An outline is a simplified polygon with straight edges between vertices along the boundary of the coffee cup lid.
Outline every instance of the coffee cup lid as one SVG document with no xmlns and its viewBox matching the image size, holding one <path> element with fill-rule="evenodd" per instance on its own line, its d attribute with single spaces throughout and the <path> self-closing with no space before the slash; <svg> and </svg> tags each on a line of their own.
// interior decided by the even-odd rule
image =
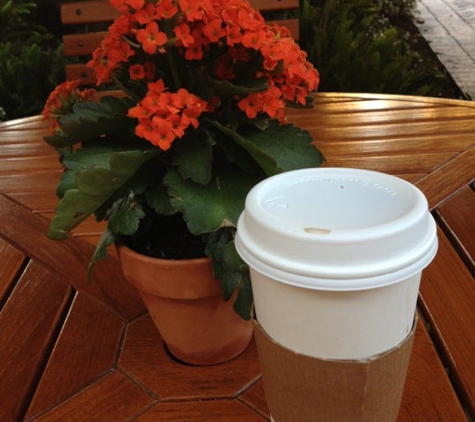
<svg viewBox="0 0 475 422">
<path fill-rule="evenodd" d="M 437 248 L 436 224 L 429 211 L 426 198 L 418 188 L 403 179 L 383 173 L 358 169 L 321 167 L 287 172 L 266 179 L 254 187 L 247 196 L 245 208 L 238 221 L 236 240 L 236 247 L 243 260 L 256 270 L 279 281 L 308 288 L 327 290 L 357 290 L 373 288 L 403 280 L 422 270 L 434 258 Z"/>
</svg>

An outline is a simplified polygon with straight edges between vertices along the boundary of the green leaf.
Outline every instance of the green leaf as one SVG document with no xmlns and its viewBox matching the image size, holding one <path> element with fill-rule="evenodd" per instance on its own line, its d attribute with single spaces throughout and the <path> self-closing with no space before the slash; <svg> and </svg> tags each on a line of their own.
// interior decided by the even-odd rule
<svg viewBox="0 0 475 422">
<path fill-rule="evenodd" d="M 251 78 L 242 81 L 238 84 L 231 83 L 227 80 L 222 80 L 212 79 L 206 76 L 206 85 L 213 87 L 218 93 L 225 96 L 240 95 L 246 95 L 252 93 L 261 92 L 267 90 L 269 87 L 268 82 L 266 77 L 258 78 Z"/>
<path fill-rule="evenodd" d="M 178 170 L 182 177 L 186 179 L 190 178 L 193 182 L 204 184 L 208 183 L 211 177 L 212 149 L 214 142 L 211 136 L 206 131 L 194 131 L 191 135 L 180 140 L 175 147 L 174 154 L 173 165 L 177 166 Z"/>
<path fill-rule="evenodd" d="M 312 143 L 312 138 L 309 132 L 291 124 L 281 125 L 275 121 L 271 121 L 265 130 L 260 130 L 254 127 L 249 127 L 244 130 L 236 132 L 225 127 L 214 121 L 213 125 L 232 139 L 247 151 L 248 151 L 263 170 L 268 177 L 282 172 L 304 168 L 317 167 L 322 163 L 324 159 L 321 153 Z"/>
<path fill-rule="evenodd" d="M 211 232 L 223 227 L 235 227 L 239 216 L 243 210 L 246 196 L 250 189 L 261 180 L 259 177 L 247 175 L 235 167 L 229 166 L 215 170 L 210 182 L 206 185 L 197 184 L 188 179 L 184 180 L 176 170 L 169 171 L 163 181 L 168 188 L 168 192 L 171 197 L 171 204 L 182 213 L 191 233 L 195 235 Z"/>
<path fill-rule="evenodd" d="M 253 303 L 253 296 L 250 275 L 246 274 L 241 276 L 241 284 L 235 301 L 233 307 L 236 313 L 241 316 L 244 320 L 248 320 L 252 317 Z"/>
<path fill-rule="evenodd" d="M 241 279 L 241 275 L 238 273 L 224 269 L 223 274 L 221 279 L 222 285 L 223 295 L 223 299 L 226 301 L 230 300 L 232 296 L 235 292 L 238 287 L 239 287 Z"/>
<path fill-rule="evenodd" d="M 107 248 L 113 244 L 120 234 L 127 235 L 133 235 L 138 229 L 140 221 L 146 214 L 140 204 L 136 203 L 132 194 L 129 197 L 118 201 L 114 204 L 110 213 L 108 225 L 102 234 L 100 239 L 97 245 L 92 259 L 88 268 L 88 278 L 91 279 L 94 266 L 100 260 L 105 258 L 107 254 Z"/>
<path fill-rule="evenodd" d="M 223 295 L 223 300 L 230 300 L 237 289 L 238 291 L 233 306 L 236 312 L 245 320 L 249 320 L 252 312 L 253 299 L 248 266 L 242 259 L 236 251 L 234 239 L 235 229 L 225 228 L 215 232 L 209 233 L 205 235 L 207 245 L 206 250 L 206 254 L 212 258 L 213 267 L 213 271 L 216 278 L 221 280 Z"/>
<path fill-rule="evenodd" d="M 235 291 L 239 287 L 241 280 L 241 275 L 248 273 L 248 268 L 237 252 L 233 241 L 230 241 L 220 248 L 216 258 L 220 261 L 223 269 L 222 286 L 223 284 L 223 294 L 224 300 L 229 300 Z"/>
<path fill-rule="evenodd" d="M 158 149 L 140 150 L 128 150 L 97 148 L 81 149 L 70 155 L 65 162 L 67 168 L 64 176 L 61 181 L 58 190 L 63 194 L 56 208 L 55 215 L 50 225 L 48 236 L 58 240 L 64 240 L 70 231 L 99 208 L 103 203 L 132 178 L 139 168 L 150 159 L 158 154 Z"/>
<path fill-rule="evenodd" d="M 247 151 L 231 139 L 229 137 L 222 135 L 217 137 L 217 143 L 225 155 L 228 161 L 235 164 L 241 168 L 244 172 L 251 174 L 256 174 L 260 172 L 260 167 Z"/>
<path fill-rule="evenodd" d="M 169 196 L 163 185 L 157 185 L 156 187 L 147 191 L 146 194 L 147 202 L 150 207 L 154 209 L 157 214 L 168 215 L 173 215 L 178 211 L 171 205 Z"/>
<path fill-rule="evenodd" d="M 133 101 L 129 98 L 120 98 L 109 96 L 103 96 L 99 102 L 91 101 L 84 101 L 76 103 L 73 108 L 73 112 L 60 118 L 59 125 L 62 132 L 44 138 L 47 143 L 56 148 L 61 148 L 72 145 L 76 143 L 96 138 L 106 133 L 121 132 L 130 127 L 132 127 L 136 124 L 136 120 L 126 117 L 128 109 L 134 105 Z"/>
<path fill-rule="evenodd" d="M 126 198 L 131 201 L 138 203 L 142 206 L 145 201 L 143 195 L 146 189 L 149 189 L 157 183 L 156 164 L 155 160 L 151 159 L 139 168 L 132 177 L 128 179 L 125 183 L 104 201 L 102 205 L 94 211 L 97 221 L 105 220 L 109 220 L 117 208 L 117 204 L 120 204 L 123 199 Z"/>
<path fill-rule="evenodd" d="M 204 93 L 204 98 L 208 98 L 214 95 L 218 95 L 221 97 L 230 97 L 236 95 L 247 95 L 253 93 L 261 92 L 267 90 L 269 86 L 267 77 L 255 78 L 247 78 L 234 83 L 232 83 L 228 80 L 216 79 L 211 78 L 208 74 L 204 73 L 194 72 L 194 76 L 196 79 L 198 91 L 206 89 L 207 92 Z"/>
<path fill-rule="evenodd" d="M 97 245 L 94 253 L 90 263 L 88 267 L 88 276 L 89 282 L 92 278 L 93 269 L 96 263 L 100 260 L 104 259 L 107 254 L 107 248 L 115 242 L 116 237 L 107 227 L 102 234 L 100 239 Z"/>
<path fill-rule="evenodd" d="M 135 234 L 139 227 L 140 221 L 145 215 L 145 213 L 141 205 L 133 201 L 133 197 L 128 200 L 123 201 L 116 211 L 112 213 L 108 223 L 108 227 L 112 233 L 116 234 L 131 235 Z"/>
</svg>

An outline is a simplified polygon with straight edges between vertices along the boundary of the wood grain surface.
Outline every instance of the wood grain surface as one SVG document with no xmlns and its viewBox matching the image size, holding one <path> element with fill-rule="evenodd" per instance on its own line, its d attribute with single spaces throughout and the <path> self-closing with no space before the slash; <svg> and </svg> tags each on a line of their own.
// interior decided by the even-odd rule
<svg viewBox="0 0 475 422">
<path fill-rule="evenodd" d="M 87 282 L 86 269 L 103 226 L 91 218 L 65 242 L 54 242 L 45 235 L 56 204 L 55 189 L 62 172 L 53 150 L 41 141 L 47 127 L 38 116 L 0 124 L 0 363 L 0 422 L 76 421 L 125 422 L 133 421 L 256 422 L 270 420 L 254 341 L 240 357 L 221 365 L 206 367 L 184 366 L 170 356 L 136 292 L 124 280 L 114 252 L 99 265 L 92 283 Z M 462 101 L 402 96 L 330 93 L 316 95 L 314 108 L 289 110 L 289 121 L 306 128 L 326 157 L 326 166 L 348 166 L 382 171 L 399 176 L 417 185 L 425 194 L 439 227 L 439 251 L 434 261 L 423 273 L 419 302 L 421 321 L 418 325 L 398 422 L 466 422 L 475 419 L 475 313 L 474 253 L 475 103 Z"/>
</svg>

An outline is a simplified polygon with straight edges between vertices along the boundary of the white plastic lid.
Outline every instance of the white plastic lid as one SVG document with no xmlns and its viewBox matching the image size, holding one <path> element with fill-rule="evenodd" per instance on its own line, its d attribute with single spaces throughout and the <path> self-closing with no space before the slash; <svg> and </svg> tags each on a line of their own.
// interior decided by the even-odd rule
<svg viewBox="0 0 475 422">
<path fill-rule="evenodd" d="M 236 248 L 245 262 L 256 270 L 267 276 L 282 282 L 312 289 L 331 290 L 358 290 L 378 287 L 404 280 L 425 268 L 434 257 L 437 250 L 436 225 L 428 209 L 427 200 L 419 189 L 402 179 L 382 173 L 358 169 L 336 168 L 313 168 L 283 173 L 266 179 L 254 187 L 247 196 L 245 209 L 239 218 L 236 240 Z"/>
</svg>

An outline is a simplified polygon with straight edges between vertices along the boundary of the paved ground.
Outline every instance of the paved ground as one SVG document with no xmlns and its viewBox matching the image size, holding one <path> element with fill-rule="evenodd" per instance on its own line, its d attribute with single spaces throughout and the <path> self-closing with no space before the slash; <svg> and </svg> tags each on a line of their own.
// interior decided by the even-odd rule
<svg viewBox="0 0 475 422">
<path fill-rule="evenodd" d="M 424 37 L 430 44 L 433 50 L 462 91 L 475 101 L 475 0 L 418 0 L 418 12 L 416 16 L 416 24 Z"/>
</svg>

